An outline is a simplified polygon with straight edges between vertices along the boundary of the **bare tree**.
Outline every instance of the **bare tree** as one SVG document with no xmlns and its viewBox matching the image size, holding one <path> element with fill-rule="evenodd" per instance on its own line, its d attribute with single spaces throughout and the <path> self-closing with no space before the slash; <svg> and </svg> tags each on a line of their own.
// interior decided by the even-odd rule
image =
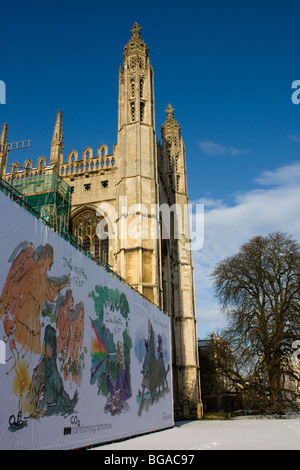
<svg viewBox="0 0 300 470">
<path fill-rule="evenodd" d="M 237 254 L 224 260 L 217 265 L 212 274 L 216 294 L 228 319 L 228 327 L 224 333 L 224 337 L 238 355 L 239 359 L 243 365 L 245 381 L 241 380 L 241 373 L 239 378 L 242 385 L 254 388 L 264 402 L 262 406 L 269 409 L 272 413 L 283 413 L 286 408 L 295 404 L 298 397 L 296 391 L 290 387 L 290 381 L 297 381 L 298 377 L 291 359 L 293 351 L 293 343 L 299 339 L 300 327 L 300 246 L 290 237 L 280 232 L 276 232 L 264 237 L 258 235 L 242 246 Z"/>
</svg>

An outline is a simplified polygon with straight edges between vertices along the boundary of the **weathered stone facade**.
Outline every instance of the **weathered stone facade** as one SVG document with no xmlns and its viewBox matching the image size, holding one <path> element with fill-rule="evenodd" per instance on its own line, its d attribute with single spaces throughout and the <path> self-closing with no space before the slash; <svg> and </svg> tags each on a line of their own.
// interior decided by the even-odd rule
<svg viewBox="0 0 300 470">
<path fill-rule="evenodd" d="M 188 219 L 188 206 L 185 149 L 179 124 L 175 121 L 173 108 L 169 105 L 166 110 L 166 119 L 161 128 L 161 142 L 157 141 L 155 126 L 154 75 L 149 59 L 149 50 L 140 35 L 140 27 L 135 23 L 131 32 L 131 38 L 124 50 L 124 61 L 119 70 L 118 128 L 117 141 L 110 155 L 105 144 L 100 145 L 94 154 L 92 147 L 87 147 L 81 156 L 75 149 L 70 151 L 65 162 L 63 156 L 62 112 L 58 112 L 51 148 L 50 163 L 47 167 L 45 156 L 38 159 L 37 168 L 32 168 L 32 160 L 27 160 L 21 170 L 17 161 L 12 165 L 10 172 L 5 175 L 5 154 L 0 155 L 0 168 L 7 181 L 28 176 L 50 172 L 56 172 L 71 186 L 72 198 L 70 228 L 78 241 L 96 257 L 102 258 L 129 283 L 171 316 L 175 419 L 193 419 L 202 417 L 196 326 L 192 257 Z M 7 137 L 7 127 L 2 132 L 3 142 Z M 178 220 L 177 232 L 173 223 Z M 104 230 L 109 236 L 103 235 Z"/>
</svg>

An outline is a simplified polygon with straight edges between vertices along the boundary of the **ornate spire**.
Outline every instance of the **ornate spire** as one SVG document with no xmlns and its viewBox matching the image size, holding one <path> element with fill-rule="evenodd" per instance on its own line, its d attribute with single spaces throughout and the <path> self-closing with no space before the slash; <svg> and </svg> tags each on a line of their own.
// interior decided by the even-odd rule
<svg viewBox="0 0 300 470">
<path fill-rule="evenodd" d="M 62 118 L 62 112 L 58 110 L 55 127 L 52 140 L 51 147 L 50 161 L 50 165 L 55 165 L 58 171 L 61 164 L 63 160 L 62 154 L 63 146 L 63 141 Z"/>
<path fill-rule="evenodd" d="M 173 120 L 174 118 L 174 109 L 171 105 L 170 103 L 165 111 L 167 115 L 167 120 Z"/>
<path fill-rule="evenodd" d="M 5 178 L 7 162 L 7 151 L 6 151 L 8 132 L 8 125 L 6 122 L 3 126 L 3 127 L 0 139 L 0 178 L 3 179 Z"/>
<path fill-rule="evenodd" d="M 124 53 L 125 61 L 130 57 L 140 55 L 144 56 L 144 55 L 148 56 L 149 53 L 148 48 L 144 41 L 141 37 L 140 31 L 142 28 L 137 24 L 139 23 L 134 23 L 133 27 L 131 31 L 131 38 L 127 44 L 124 48 Z"/>
<path fill-rule="evenodd" d="M 136 41 L 140 40 L 141 36 L 140 35 L 140 31 L 142 28 L 137 24 L 139 23 L 135 22 L 131 31 L 131 39 L 134 41 Z"/>
<path fill-rule="evenodd" d="M 141 27 L 135 22 L 131 30 L 131 38 L 124 48 L 123 54 L 124 58 L 123 66 L 120 66 L 119 75 L 119 100 L 118 127 L 120 130 L 123 124 L 141 123 L 148 124 L 155 127 L 154 110 L 154 73 L 149 58 L 149 51 L 147 46 L 141 37 L 140 33 Z"/>
<path fill-rule="evenodd" d="M 0 152 L 4 152 L 6 148 L 7 142 L 8 128 L 8 124 L 6 123 L 4 123 L 0 139 Z"/>
<path fill-rule="evenodd" d="M 61 144 L 63 141 L 62 121 L 62 116 L 63 118 L 62 112 L 59 110 L 57 114 L 57 117 L 54 132 L 52 142 L 52 144 Z"/>
<path fill-rule="evenodd" d="M 166 120 L 162 126 L 162 134 L 165 138 L 168 135 L 176 133 L 180 133 L 181 130 L 179 125 L 177 121 L 175 120 L 174 115 L 174 108 L 173 108 L 170 103 L 165 111 L 167 116 L 166 115 Z"/>
</svg>

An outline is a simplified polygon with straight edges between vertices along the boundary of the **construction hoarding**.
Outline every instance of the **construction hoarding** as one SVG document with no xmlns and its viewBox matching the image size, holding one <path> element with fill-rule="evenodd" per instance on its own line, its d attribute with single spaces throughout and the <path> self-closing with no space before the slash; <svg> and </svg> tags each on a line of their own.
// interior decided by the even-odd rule
<svg viewBox="0 0 300 470">
<path fill-rule="evenodd" d="M 5 195 L 0 191 L 1 236 L 0 307 L 0 385 L 1 389 L 0 418 L 1 449 L 70 449 L 90 446 L 173 426 L 173 411 L 169 317 L 121 281 L 106 271 Z"/>
</svg>

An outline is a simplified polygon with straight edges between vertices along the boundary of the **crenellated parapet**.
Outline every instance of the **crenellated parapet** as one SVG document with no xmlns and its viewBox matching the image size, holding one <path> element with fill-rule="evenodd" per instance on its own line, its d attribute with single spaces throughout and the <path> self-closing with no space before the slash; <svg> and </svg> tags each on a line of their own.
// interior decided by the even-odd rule
<svg viewBox="0 0 300 470">
<path fill-rule="evenodd" d="M 103 144 L 98 149 L 97 154 L 94 158 L 93 151 L 89 146 L 84 150 L 81 159 L 76 150 L 69 151 L 67 162 L 62 163 L 57 173 L 64 178 L 72 178 L 77 176 L 92 175 L 96 175 L 99 173 L 108 172 L 117 168 L 115 154 L 108 154 L 107 146 Z M 14 161 L 10 166 L 8 171 L 5 176 L 5 181 L 11 183 L 14 181 L 36 178 L 43 175 L 56 172 L 54 165 L 47 165 L 47 159 L 42 155 L 37 161 L 36 167 L 33 165 L 33 161 L 29 158 L 21 165 L 18 161 Z"/>
<path fill-rule="evenodd" d="M 28 157 L 21 166 L 18 161 L 14 161 L 9 167 L 9 172 L 5 176 L 5 181 L 12 183 L 16 181 L 27 179 L 34 179 L 47 173 L 53 173 L 53 166 L 47 166 L 47 162 L 46 157 L 42 156 L 38 158 L 36 166 L 33 166 L 33 161 Z"/>
<path fill-rule="evenodd" d="M 95 175 L 103 171 L 109 171 L 116 168 L 116 159 L 114 154 L 108 154 L 108 148 L 104 143 L 98 147 L 96 156 L 93 155 L 93 149 L 90 147 L 86 147 L 82 154 L 81 158 L 76 150 L 69 151 L 67 162 L 61 164 L 60 169 L 60 174 L 63 178 L 80 176 L 87 175 Z"/>
</svg>

